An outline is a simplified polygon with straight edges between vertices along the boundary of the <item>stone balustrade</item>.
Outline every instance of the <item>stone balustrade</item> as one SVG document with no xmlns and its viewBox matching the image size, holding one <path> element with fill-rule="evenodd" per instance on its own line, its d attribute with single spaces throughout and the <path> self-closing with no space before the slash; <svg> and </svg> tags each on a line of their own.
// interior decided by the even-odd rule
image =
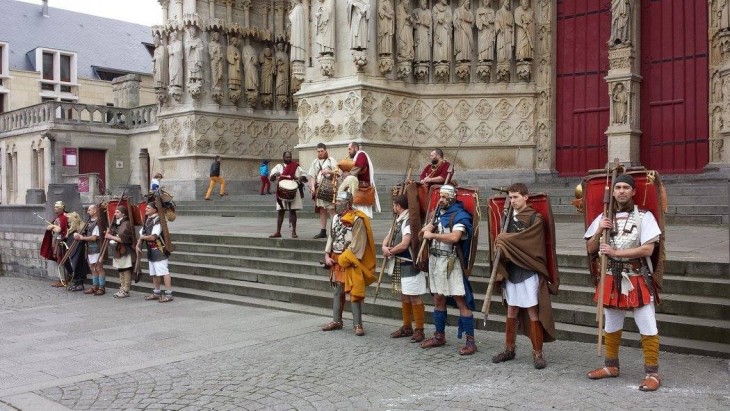
<svg viewBox="0 0 730 411">
<path fill-rule="evenodd" d="M 157 121 L 157 115 L 158 109 L 156 105 L 147 105 L 129 109 L 96 105 L 91 105 L 61 102 L 47 102 L 0 114 L 0 132 L 10 131 L 42 125 L 64 124 L 75 125 L 82 124 L 113 128 L 132 129 L 155 125 Z"/>
</svg>

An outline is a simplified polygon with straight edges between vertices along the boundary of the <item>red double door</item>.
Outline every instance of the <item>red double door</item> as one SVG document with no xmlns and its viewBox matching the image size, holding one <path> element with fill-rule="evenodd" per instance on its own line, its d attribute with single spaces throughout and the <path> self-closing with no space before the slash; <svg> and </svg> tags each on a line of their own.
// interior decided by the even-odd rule
<svg viewBox="0 0 730 411">
<path fill-rule="evenodd" d="M 641 129 L 640 158 L 642 165 L 666 173 L 687 173 L 700 172 L 709 160 L 708 77 L 708 19 L 706 2 L 675 0 L 646 0 L 641 2 L 641 82 L 640 125 Z M 607 139 L 605 132 L 609 124 L 609 103 L 608 88 L 604 79 L 608 70 L 608 54 L 607 41 L 610 35 L 611 15 L 611 0 L 557 0 L 556 111 L 556 169 L 563 176 L 582 175 L 588 170 L 604 167 L 607 161 Z"/>
</svg>

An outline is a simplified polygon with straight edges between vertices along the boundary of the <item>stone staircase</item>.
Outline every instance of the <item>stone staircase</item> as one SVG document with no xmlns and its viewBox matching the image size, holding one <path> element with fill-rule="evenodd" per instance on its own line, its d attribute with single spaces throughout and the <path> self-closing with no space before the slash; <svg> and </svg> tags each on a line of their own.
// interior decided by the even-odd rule
<svg viewBox="0 0 730 411">
<path fill-rule="evenodd" d="M 662 177 L 667 191 L 668 207 L 665 215 L 667 224 L 688 225 L 729 225 L 730 221 L 728 217 L 729 186 L 728 180 L 719 178 L 691 180 L 685 176 Z M 252 194 L 259 189 L 252 184 L 244 185 L 245 192 L 221 198 L 214 196 L 212 201 L 197 200 L 177 202 L 177 214 L 182 215 L 209 215 L 239 217 L 271 217 L 275 216 L 273 195 L 264 195 Z M 550 197 L 556 222 L 583 222 L 583 217 L 572 204 L 575 186 L 580 182 L 580 178 L 569 179 L 565 178 L 548 183 L 537 183 L 530 185 L 530 191 L 547 193 Z M 482 204 L 486 207 L 487 199 L 496 193 L 488 188 L 494 185 L 485 180 L 465 181 L 462 185 L 472 187 L 479 187 Z M 379 185 L 381 207 L 385 212 L 391 209 L 389 190 L 393 183 L 388 180 Z M 311 211 L 313 207 L 309 194 L 305 192 L 304 202 L 304 212 L 299 213 L 300 218 L 318 218 Z M 390 219 L 390 214 L 386 212 L 374 215 L 375 219 Z"/>
<path fill-rule="evenodd" d="M 169 262 L 176 296 L 310 313 L 327 316 L 331 315 L 332 292 L 327 273 L 318 262 L 323 258 L 323 241 L 274 239 L 246 236 L 175 234 L 176 251 Z M 712 263 L 668 261 L 661 303 L 656 310 L 662 350 L 730 358 L 730 280 L 728 263 Z M 596 342 L 595 307 L 592 300 L 593 291 L 587 271 L 586 257 L 577 255 L 560 254 L 561 285 L 559 294 L 553 297 L 553 307 L 559 339 L 587 342 Z M 377 302 L 373 303 L 375 284 L 371 285 L 365 307 L 366 321 L 374 316 L 395 319 L 400 319 L 400 303 L 390 290 L 391 286 L 386 275 Z M 471 281 L 477 298 L 477 309 L 481 308 L 490 273 L 486 249 L 479 251 Z M 475 313 L 479 329 L 503 332 L 505 311 L 499 296 L 494 295 L 488 323 L 483 326 L 481 313 Z M 630 315 L 625 322 L 624 345 L 639 346 L 638 330 Z M 143 293 L 151 292 L 149 277 L 145 276 L 144 280 L 134 286 L 134 290 Z M 110 287 L 119 286 L 115 270 L 108 268 Z M 427 307 L 427 333 L 432 332 L 432 307 Z M 456 309 L 449 309 L 449 325 L 456 325 Z M 425 297 L 426 304 L 432 303 L 429 295 Z M 228 197 L 223 203 L 233 203 Z M 135 298 L 141 295 L 133 292 Z"/>
</svg>

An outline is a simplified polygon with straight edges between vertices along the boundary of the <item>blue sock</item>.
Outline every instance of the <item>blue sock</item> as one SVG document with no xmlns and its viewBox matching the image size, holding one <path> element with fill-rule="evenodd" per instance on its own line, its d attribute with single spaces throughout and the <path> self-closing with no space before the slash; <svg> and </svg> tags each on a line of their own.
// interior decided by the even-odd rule
<svg viewBox="0 0 730 411">
<path fill-rule="evenodd" d="M 433 316 L 434 320 L 435 330 L 438 333 L 444 333 L 445 331 L 447 312 L 446 310 L 442 311 L 434 309 Z"/>
<path fill-rule="evenodd" d="M 92 284 L 95 286 L 99 286 L 99 277 L 97 276 L 92 276 Z"/>
<path fill-rule="evenodd" d="M 105 287 L 105 281 L 106 281 L 105 277 L 98 276 L 98 283 L 99 287 Z"/>
<path fill-rule="evenodd" d="M 474 336 L 474 331 L 475 323 L 473 315 L 468 317 L 462 316 L 459 317 L 458 326 L 458 338 L 461 339 L 464 332 L 468 336 Z"/>
</svg>

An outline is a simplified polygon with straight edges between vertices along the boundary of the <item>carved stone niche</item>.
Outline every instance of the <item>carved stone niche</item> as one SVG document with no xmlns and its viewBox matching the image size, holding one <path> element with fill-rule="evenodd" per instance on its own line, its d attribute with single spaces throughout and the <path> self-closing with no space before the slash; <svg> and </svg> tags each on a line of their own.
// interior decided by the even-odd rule
<svg viewBox="0 0 730 411">
<path fill-rule="evenodd" d="M 319 60 L 321 74 L 326 77 L 330 77 L 334 76 L 334 68 L 335 60 L 333 55 L 321 55 L 318 60 Z"/>
<path fill-rule="evenodd" d="M 481 80 L 485 82 L 489 82 L 491 77 L 491 68 L 492 66 L 490 61 L 488 64 L 483 64 L 481 63 L 477 65 L 477 70 L 476 74 Z"/>
</svg>

